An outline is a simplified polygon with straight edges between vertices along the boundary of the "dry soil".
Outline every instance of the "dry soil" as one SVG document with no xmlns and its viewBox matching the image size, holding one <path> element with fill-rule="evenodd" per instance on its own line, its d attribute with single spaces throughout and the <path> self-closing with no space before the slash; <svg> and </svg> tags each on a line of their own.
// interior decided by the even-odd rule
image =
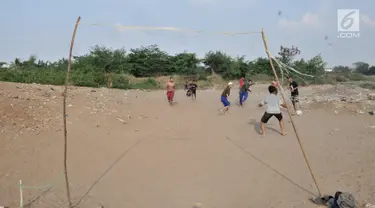
<svg viewBox="0 0 375 208">
<path fill-rule="evenodd" d="M 268 123 L 264 139 L 259 135 L 258 122 L 265 109 L 257 106 L 267 92 L 266 85 L 255 85 L 244 108 L 234 104 L 238 94 L 238 89 L 232 90 L 231 100 L 233 104 L 228 115 L 219 115 L 221 89 L 198 91 L 197 101 L 187 98 L 182 90 L 176 92 L 176 104 L 169 107 L 164 91 L 127 91 L 110 89 L 70 88 L 67 108 L 68 130 L 68 167 L 73 203 L 84 208 L 101 206 L 114 208 L 188 208 L 199 202 L 206 208 L 245 208 L 274 207 L 281 208 L 300 207 L 309 208 L 318 207 L 308 201 L 317 192 L 305 163 L 288 116 L 284 112 L 287 136 L 280 136 L 277 120 L 273 119 Z M 24 196 L 27 207 L 60 208 L 67 206 L 63 176 L 63 150 L 62 87 L 8 83 L 0 83 L 0 206 L 19 207 L 19 180 L 23 180 L 25 186 Z M 375 117 L 364 113 L 353 113 L 348 110 L 335 108 L 330 104 L 322 103 L 309 107 L 305 103 L 303 116 L 294 116 L 299 134 L 322 192 L 332 194 L 338 190 L 352 192 L 359 201 L 375 202 Z M 309 87 L 300 89 L 303 96 L 323 89 Z"/>
</svg>

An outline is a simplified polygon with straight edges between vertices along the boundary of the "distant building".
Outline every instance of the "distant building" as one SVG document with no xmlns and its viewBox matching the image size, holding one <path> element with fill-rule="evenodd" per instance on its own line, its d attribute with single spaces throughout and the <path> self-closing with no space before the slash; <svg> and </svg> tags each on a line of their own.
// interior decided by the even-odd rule
<svg viewBox="0 0 375 208">
<path fill-rule="evenodd" d="M 1 68 L 5 69 L 10 68 L 10 64 L 5 64 L 7 63 L 0 65 L 0 69 Z"/>
<path fill-rule="evenodd" d="M 325 72 L 332 72 L 333 70 L 333 68 L 325 68 L 325 70 L 324 68 Z"/>
</svg>

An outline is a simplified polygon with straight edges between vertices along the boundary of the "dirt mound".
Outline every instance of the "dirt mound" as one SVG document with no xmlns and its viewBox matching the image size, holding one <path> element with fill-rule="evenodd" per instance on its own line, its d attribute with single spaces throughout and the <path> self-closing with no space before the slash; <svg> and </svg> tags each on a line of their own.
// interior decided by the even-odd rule
<svg viewBox="0 0 375 208">
<path fill-rule="evenodd" d="M 35 84 L 31 85 L 19 84 L 11 84 L 9 85 L 1 85 L 0 92 L 0 128 L 2 134 L 15 137 L 28 131 L 36 132 L 47 131 L 51 130 L 53 122 L 50 121 L 53 119 L 58 119 L 61 108 L 62 98 L 60 90 L 55 89 L 61 89 L 61 87 L 44 86 Z"/>
<path fill-rule="evenodd" d="M 335 112 L 344 111 L 359 114 L 365 114 L 375 109 L 375 101 L 371 99 L 372 91 L 355 86 L 341 85 L 331 86 L 333 85 L 326 85 L 322 86 L 314 86 L 314 92 L 310 93 L 302 94 L 300 100 L 304 108 L 311 109 L 325 108 L 333 110 Z"/>
</svg>

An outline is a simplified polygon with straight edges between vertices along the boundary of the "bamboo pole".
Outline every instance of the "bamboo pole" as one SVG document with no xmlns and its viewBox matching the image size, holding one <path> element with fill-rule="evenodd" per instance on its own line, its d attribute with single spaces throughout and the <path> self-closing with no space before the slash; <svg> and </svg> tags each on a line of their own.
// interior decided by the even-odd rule
<svg viewBox="0 0 375 208">
<path fill-rule="evenodd" d="M 68 62 L 67 72 L 66 76 L 64 92 L 63 97 L 63 111 L 64 131 L 64 173 L 65 179 L 66 191 L 69 207 L 70 208 L 72 207 L 69 182 L 67 168 L 67 153 L 68 155 L 67 148 L 68 144 L 67 133 L 67 121 L 66 117 L 67 117 L 66 109 L 66 105 L 68 86 L 70 73 L 71 67 L 72 57 L 74 42 L 76 34 L 81 18 L 82 17 L 78 17 L 75 26 L 72 37 L 70 46 L 70 50 Z"/>
<path fill-rule="evenodd" d="M 309 170 L 311 176 L 314 182 L 318 192 L 320 198 L 322 195 L 319 186 L 313 173 L 306 154 L 302 145 L 298 132 L 297 128 L 295 124 L 291 113 L 288 107 L 287 110 L 287 111 L 289 115 L 295 134 L 298 141 L 299 145 L 304 157 L 305 162 Z M 265 49 L 265 51 L 267 54 L 272 69 L 276 80 L 279 83 L 280 83 L 274 66 L 272 60 L 270 53 L 268 49 L 266 38 L 264 32 L 263 28 L 262 30 L 262 37 Z M 279 85 L 280 92 L 284 103 L 287 103 L 285 98 L 283 89 L 281 85 L 279 84 L 278 87 Z"/>
<path fill-rule="evenodd" d="M 19 180 L 20 192 L 20 208 L 24 208 L 23 193 L 23 184 L 22 180 Z"/>
</svg>

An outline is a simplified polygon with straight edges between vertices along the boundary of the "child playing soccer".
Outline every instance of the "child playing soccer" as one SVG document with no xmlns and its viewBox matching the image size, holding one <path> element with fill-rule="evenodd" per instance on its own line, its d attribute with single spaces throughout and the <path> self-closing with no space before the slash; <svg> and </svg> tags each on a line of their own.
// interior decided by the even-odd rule
<svg viewBox="0 0 375 208">
<path fill-rule="evenodd" d="M 167 84 L 166 85 L 166 93 L 169 104 L 172 105 L 174 100 L 175 86 L 175 84 L 171 76 Z"/>
<path fill-rule="evenodd" d="M 222 102 L 224 106 L 220 111 L 221 112 L 224 114 L 226 114 L 228 112 L 230 105 L 230 101 L 229 103 L 228 98 L 230 95 L 230 91 L 233 84 L 232 82 L 229 82 L 227 86 L 222 93 L 221 98 L 221 102 Z"/>
<path fill-rule="evenodd" d="M 292 77 L 289 77 L 288 80 L 290 84 L 289 85 L 291 92 L 291 97 L 292 103 L 295 111 L 296 113 L 298 109 L 299 111 L 299 86 L 296 81 L 294 81 Z"/>
<path fill-rule="evenodd" d="M 194 79 L 190 86 L 190 90 L 192 91 L 192 97 L 195 101 L 196 99 L 196 92 L 198 87 L 196 79 L 195 81 Z"/>
<path fill-rule="evenodd" d="M 241 88 L 240 91 L 240 95 L 239 100 L 240 106 L 243 106 L 243 103 L 247 100 L 248 96 L 248 92 L 251 92 L 250 87 L 250 86 L 255 85 L 252 82 L 252 80 L 248 80 L 250 81 L 244 83 Z"/>
<path fill-rule="evenodd" d="M 259 107 L 262 107 L 263 105 L 267 105 L 267 108 L 263 116 L 262 115 L 260 126 L 262 135 L 264 136 L 265 134 L 265 129 L 264 124 L 268 122 L 271 117 L 275 116 L 279 121 L 279 123 L 281 131 L 281 135 L 286 135 L 284 128 L 283 117 L 281 111 L 280 106 L 286 108 L 287 108 L 287 105 L 283 103 L 281 97 L 277 95 L 278 92 L 276 87 L 272 85 L 268 87 L 268 90 L 270 94 L 266 96 L 263 102 L 259 104 Z"/>
</svg>

